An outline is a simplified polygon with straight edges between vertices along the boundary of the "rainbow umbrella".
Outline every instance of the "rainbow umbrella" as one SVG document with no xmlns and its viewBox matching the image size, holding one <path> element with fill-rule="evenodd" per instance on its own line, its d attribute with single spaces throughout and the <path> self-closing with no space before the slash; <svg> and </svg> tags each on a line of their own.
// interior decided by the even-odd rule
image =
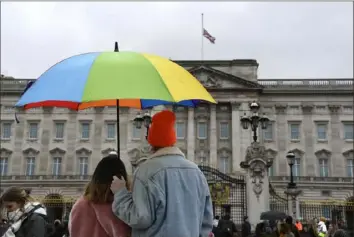
<svg viewBox="0 0 354 237">
<path fill-rule="evenodd" d="M 82 54 L 70 57 L 54 65 L 41 75 L 23 94 L 15 106 L 27 109 L 38 107 L 63 107 L 75 110 L 80 110 L 92 107 L 117 106 L 117 144 L 119 153 L 119 107 L 128 107 L 144 109 L 159 105 L 177 104 L 177 105 L 193 107 L 202 101 L 207 102 L 216 103 L 212 97 L 196 78 L 183 68 L 175 63 L 165 58 L 154 55 L 131 52 L 118 52 L 118 45 L 116 41 L 115 48 L 115 52 L 98 52 Z"/>
</svg>

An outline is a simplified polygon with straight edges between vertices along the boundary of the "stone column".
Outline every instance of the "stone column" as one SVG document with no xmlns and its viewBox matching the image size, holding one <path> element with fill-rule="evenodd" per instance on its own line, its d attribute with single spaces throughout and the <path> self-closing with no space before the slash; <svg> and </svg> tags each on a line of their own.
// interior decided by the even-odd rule
<svg viewBox="0 0 354 237">
<path fill-rule="evenodd" d="M 49 165 L 48 167 L 48 165 L 50 161 L 49 152 L 49 146 L 51 139 L 51 135 L 50 131 L 52 130 L 53 125 L 52 114 L 53 108 L 45 107 L 47 108 L 43 108 L 43 120 L 42 120 L 40 125 L 43 128 L 41 138 L 40 145 L 41 143 L 41 149 L 39 155 L 39 174 L 41 175 L 45 175 L 50 172 L 48 172 Z"/>
<path fill-rule="evenodd" d="M 188 116 L 187 135 L 187 157 L 189 161 L 195 162 L 195 127 L 194 112 L 194 108 L 188 108 Z"/>
<path fill-rule="evenodd" d="M 216 114 L 216 106 L 215 104 L 211 104 L 210 107 L 210 117 L 209 134 L 209 138 L 210 146 L 209 144 L 210 154 L 210 161 L 211 167 L 217 168 L 217 133 Z"/>
<path fill-rule="evenodd" d="M 27 125 L 26 116 L 24 110 L 21 108 L 16 108 L 17 115 L 20 122 L 20 123 L 12 125 L 15 126 L 14 131 L 15 131 L 14 138 L 14 146 L 12 155 L 10 160 L 9 161 L 11 164 L 11 170 L 9 170 L 9 174 L 13 175 L 14 174 L 24 174 L 24 172 L 22 173 L 20 172 L 24 169 L 20 168 L 23 166 L 24 162 L 24 157 L 22 147 L 24 143 L 27 139 L 26 135 L 24 131 L 26 130 L 25 127 Z"/>
<path fill-rule="evenodd" d="M 343 142 L 340 135 L 341 127 L 342 126 L 339 115 L 340 105 L 335 104 L 332 104 L 328 105 L 330 112 L 330 129 L 331 133 L 329 134 L 328 135 L 328 140 L 330 145 L 331 143 L 331 156 L 333 160 L 337 157 L 342 157 L 343 155 L 341 150 L 342 146 L 342 142 Z M 331 176 L 342 176 L 347 172 L 342 167 L 346 167 L 345 160 L 343 159 L 337 159 L 335 160 L 337 161 L 328 163 L 334 167 L 330 167 L 331 171 Z"/>
<path fill-rule="evenodd" d="M 252 145 L 247 148 L 245 161 L 241 162 L 240 166 L 247 171 L 246 177 L 247 187 L 247 207 L 249 220 L 252 228 L 254 230 L 256 225 L 260 222 L 260 216 L 262 212 L 270 211 L 269 200 L 269 182 L 267 172 L 268 168 L 272 165 L 272 161 L 268 161 L 266 154 L 265 147 L 260 145 L 261 144 L 257 142 L 253 142 Z"/>
<path fill-rule="evenodd" d="M 288 165 L 286 159 L 285 159 L 287 151 L 287 142 L 289 139 L 287 135 L 288 135 L 288 127 L 286 117 L 287 104 L 277 104 L 275 105 L 276 113 L 276 124 L 275 122 L 276 128 L 277 137 L 278 153 L 278 167 L 275 167 L 275 170 L 278 175 L 283 176 L 288 176 Z"/>
<path fill-rule="evenodd" d="M 232 141 L 232 172 L 236 172 L 240 171 L 241 154 L 240 143 L 241 145 L 240 134 L 241 136 L 240 131 L 241 127 L 240 122 L 240 113 L 239 109 L 241 104 L 236 102 L 232 102 L 231 104 L 232 108 L 232 116 L 231 114 L 232 120 L 232 135 L 231 133 Z"/>
<path fill-rule="evenodd" d="M 287 196 L 288 194 L 288 215 L 292 216 L 294 218 L 299 218 L 300 211 L 297 198 L 301 193 L 301 190 L 298 190 L 297 187 L 293 187 L 295 188 L 287 188 L 285 192 L 284 192 Z"/>
<path fill-rule="evenodd" d="M 300 207 L 300 202 L 297 198 L 296 201 L 296 219 L 300 219 L 301 218 Z"/>
<path fill-rule="evenodd" d="M 67 128 L 66 130 L 68 134 L 67 139 L 68 139 L 67 144 L 67 148 L 66 165 L 65 169 L 67 175 L 74 175 L 78 172 L 77 170 L 77 166 L 75 166 L 76 162 L 75 161 L 76 159 L 77 131 L 79 124 L 77 120 L 77 113 L 78 112 L 69 110 L 68 113 L 69 113 L 69 117 L 67 123 Z"/>
<path fill-rule="evenodd" d="M 301 130 L 300 133 L 301 139 L 304 138 L 304 142 L 305 146 L 304 146 L 306 157 L 307 158 L 301 161 L 302 162 L 307 162 L 301 167 L 306 167 L 305 171 L 307 176 L 316 176 L 316 168 L 317 160 L 314 154 L 315 154 L 314 145 L 314 139 L 316 139 L 316 134 L 314 137 L 313 130 L 313 125 L 312 116 L 313 104 L 303 103 L 302 106 L 303 120 L 301 126 L 303 128 L 304 134 L 301 134 Z"/>
<path fill-rule="evenodd" d="M 98 107 L 93 110 L 94 112 L 95 110 L 95 115 L 93 123 L 93 134 L 92 151 L 91 160 L 89 166 L 91 169 L 90 171 L 92 174 L 97 165 L 99 161 L 103 158 L 102 149 L 102 139 L 106 139 L 105 126 L 106 126 L 105 122 L 103 118 L 104 108 L 102 107 Z"/>
</svg>

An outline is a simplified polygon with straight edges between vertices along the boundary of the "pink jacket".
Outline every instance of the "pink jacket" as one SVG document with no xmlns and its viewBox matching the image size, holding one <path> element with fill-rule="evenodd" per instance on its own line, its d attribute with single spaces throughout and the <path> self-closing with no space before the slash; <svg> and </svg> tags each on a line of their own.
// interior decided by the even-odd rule
<svg viewBox="0 0 354 237">
<path fill-rule="evenodd" d="M 111 204 L 94 204 L 81 197 L 74 205 L 71 211 L 69 221 L 69 232 L 71 237 L 125 237 L 129 236 L 130 229 L 125 223 L 120 220 L 113 214 Z"/>
</svg>

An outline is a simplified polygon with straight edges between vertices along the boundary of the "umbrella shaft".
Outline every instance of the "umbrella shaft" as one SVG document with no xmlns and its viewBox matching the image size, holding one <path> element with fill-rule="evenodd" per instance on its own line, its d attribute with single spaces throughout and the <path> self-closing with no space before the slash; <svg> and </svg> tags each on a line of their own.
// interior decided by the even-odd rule
<svg viewBox="0 0 354 237">
<path fill-rule="evenodd" d="M 119 100 L 116 100 L 116 123 L 117 123 L 116 125 L 117 133 L 116 137 L 117 141 L 117 152 L 119 158 L 120 156 L 120 118 L 119 120 L 120 116 L 120 113 Z"/>
</svg>

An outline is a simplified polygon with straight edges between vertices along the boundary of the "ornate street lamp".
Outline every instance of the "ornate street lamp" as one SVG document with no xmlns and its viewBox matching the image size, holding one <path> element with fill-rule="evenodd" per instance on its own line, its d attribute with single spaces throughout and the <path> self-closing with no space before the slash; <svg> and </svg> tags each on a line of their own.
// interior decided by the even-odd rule
<svg viewBox="0 0 354 237">
<path fill-rule="evenodd" d="M 256 142 L 257 142 L 257 131 L 259 124 L 262 129 L 266 129 L 268 125 L 269 120 L 268 117 L 263 114 L 264 115 L 260 116 L 258 115 L 258 111 L 260 107 L 260 105 L 254 101 L 249 106 L 252 113 L 251 116 L 246 116 L 246 112 L 240 119 L 243 129 L 248 129 L 249 126 L 251 126 L 251 130 L 253 131 L 253 141 Z"/>
<path fill-rule="evenodd" d="M 296 183 L 294 183 L 293 171 L 293 167 L 295 163 L 295 154 L 292 152 L 288 152 L 286 156 L 286 158 L 288 162 L 288 164 L 290 168 L 290 182 L 288 184 L 288 188 L 296 188 Z"/>
<path fill-rule="evenodd" d="M 149 112 L 147 111 L 143 114 L 145 115 L 141 115 L 139 112 L 137 115 L 133 121 L 134 121 L 134 124 L 137 129 L 141 129 L 143 125 L 146 129 L 146 138 L 147 140 L 148 136 L 149 127 L 151 123 L 152 118 Z"/>
</svg>

